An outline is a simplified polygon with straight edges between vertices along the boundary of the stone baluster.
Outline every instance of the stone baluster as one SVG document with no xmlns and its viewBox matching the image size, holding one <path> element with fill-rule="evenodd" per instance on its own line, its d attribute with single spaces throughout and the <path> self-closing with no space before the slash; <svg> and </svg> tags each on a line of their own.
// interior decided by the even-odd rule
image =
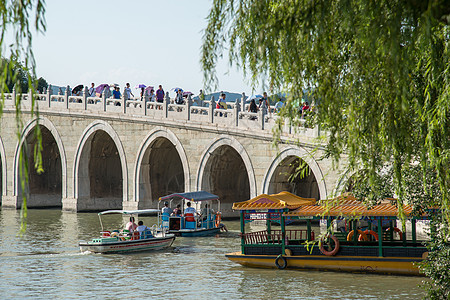
<svg viewBox="0 0 450 300">
<path fill-rule="evenodd" d="M 107 94 L 107 90 L 105 87 L 102 92 L 102 97 L 103 107 L 103 111 L 105 111 L 106 113 L 107 107 L 107 96 L 106 92 Z"/>
<path fill-rule="evenodd" d="M 209 119 L 210 123 L 214 123 L 214 112 L 216 104 L 215 103 L 214 96 L 212 96 L 210 101 L 209 108 Z"/>
<path fill-rule="evenodd" d="M 144 91 L 143 103 L 142 108 L 143 106 L 143 113 L 146 117 L 147 113 L 147 104 L 149 101 L 149 93 L 148 95 L 149 91 L 147 90 Z"/>
<path fill-rule="evenodd" d="M 47 100 L 48 104 L 47 102 L 49 109 L 51 106 L 51 101 L 52 91 L 52 87 L 53 86 L 49 85 L 47 91 L 46 96 L 47 94 L 46 98 L 47 96 Z"/>
<path fill-rule="evenodd" d="M 264 130 L 265 120 L 265 116 L 267 113 L 267 107 L 266 107 L 263 105 L 261 105 L 261 109 L 258 112 L 258 120 L 260 121 L 261 129 Z"/>
<path fill-rule="evenodd" d="M 87 99 L 89 92 L 88 88 L 86 85 L 85 88 L 83 90 L 82 97 L 83 97 L 82 99 L 84 107 L 84 110 L 87 110 L 87 101 L 88 103 Z"/>
<path fill-rule="evenodd" d="M 125 88 L 124 89 L 124 90 L 121 96 L 122 100 L 123 109 L 123 113 L 126 114 L 127 108 L 127 94 Z"/>
<path fill-rule="evenodd" d="M 66 109 L 70 108 L 69 107 L 69 95 L 70 87 L 71 86 L 67 85 L 64 95 L 64 100 Z"/>
<path fill-rule="evenodd" d="M 240 105 L 238 101 L 235 101 L 234 110 L 235 122 L 235 126 L 238 127 L 239 123 L 239 117 L 240 109 Z"/>
<path fill-rule="evenodd" d="M 166 94 L 164 98 L 163 109 L 165 118 L 168 118 L 168 114 L 170 101 L 169 92 L 166 92 Z"/>
<path fill-rule="evenodd" d="M 244 91 L 242 94 L 241 103 L 241 107 L 242 111 L 246 111 L 245 108 L 246 97 Z"/>
<path fill-rule="evenodd" d="M 14 105 L 17 103 L 16 91 L 15 86 L 14 84 L 12 91 L 12 98 Z"/>
<path fill-rule="evenodd" d="M 31 88 L 29 88 L 28 91 L 28 100 L 30 107 L 33 107 L 33 92 Z M 38 104 L 37 102 L 34 103 L 36 108 L 37 106 L 38 108 Z M 36 97 L 35 101 L 37 99 Z"/>
<path fill-rule="evenodd" d="M 192 99 L 190 94 L 189 94 L 186 100 L 186 119 L 189 120 L 190 120 L 191 114 Z"/>
</svg>

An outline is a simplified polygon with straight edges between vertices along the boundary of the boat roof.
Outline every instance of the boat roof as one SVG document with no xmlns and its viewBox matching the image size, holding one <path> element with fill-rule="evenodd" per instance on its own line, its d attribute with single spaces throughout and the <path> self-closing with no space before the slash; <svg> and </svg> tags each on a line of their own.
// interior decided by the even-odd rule
<svg viewBox="0 0 450 300">
<path fill-rule="evenodd" d="M 261 194 L 254 198 L 241 202 L 236 202 L 232 205 L 233 210 L 257 210 L 280 209 L 295 209 L 304 205 L 312 205 L 317 201 L 313 198 L 304 198 L 285 191 L 276 194 L 269 195 L 267 194 Z"/>
<path fill-rule="evenodd" d="M 379 204 L 369 208 L 364 205 L 361 201 L 353 200 L 357 198 L 346 196 L 336 201 L 339 197 L 328 202 L 324 201 L 320 201 L 320 203 L 315 205 L 305 205 L 293 211 L 285 213 L 284 216 L 311 217 L 341 217 L 364 218 L 369 218 L 373 217 L 377 218 L 384 217 L 397 217 L 398 213 L 398 207 L 390 202 L 396 199 L 390 198 L 386 199 Z M 409 205 L 403 205 L 403 211 L 406 217 L 412 217 L 413 206 Z M 422 213 L 421 217 L 425 217 L 427 215 Z"/>
<path fill-rule="evenodd" d="M 205 191 L 196 191 L 196 192 L 176 193 L 175 193 L 162 197 L 159 198 L 159 201 L 169 200 L 169 199 L 177 197 L 180 198 L 187 200 L 194 201 L 201 201 L 218 200 L 219 196 L 210 193 Z"/>
<path fill-rule="evenodd" d="M 98 215 L 117 214 L 134 215 L 134 214 L 138 215 L 139 214 L 144 214 L 157 213 L 160 211 L 157 209 L 145 209 L 141 210 L 111 210 L 100 212 L 99 211 Z"/>
</svg>

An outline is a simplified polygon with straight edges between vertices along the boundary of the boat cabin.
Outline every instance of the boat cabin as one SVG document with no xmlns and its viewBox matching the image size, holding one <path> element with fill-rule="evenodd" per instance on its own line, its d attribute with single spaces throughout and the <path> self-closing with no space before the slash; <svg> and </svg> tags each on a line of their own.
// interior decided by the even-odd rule
<svg viewBox="0 0 450 300">
<path fill-rule="evenodd" d="M 179 203 L 182 211 L 178 214 L 163 212 L 161 214 L 162 227 L 170 232 L 178 235 L 187 236 L 196 235 L 201 235 L 218 232 L 224 226 L 221 222 L 220 201 L 218 196 L 204 191 L 196 191 L 198 192 L 176 193 L 159 198 L 158 208 L 163 207 L 162 203 L 167 202 L 171 212 Z M 190 202 L 191 207 L 195 208 L 196 213 L 194 213 L 192 209 L 188 210 L 188 202 Z"/>
</svg>

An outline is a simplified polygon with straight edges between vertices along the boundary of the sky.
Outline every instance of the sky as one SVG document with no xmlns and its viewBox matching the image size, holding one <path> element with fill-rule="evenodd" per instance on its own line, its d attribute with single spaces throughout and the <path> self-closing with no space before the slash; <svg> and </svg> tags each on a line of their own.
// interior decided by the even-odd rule
<svg viewBox="0 0 450 300">
<path fill-rule="evenodd" d="M 69 85 L 73 87 L 79 84 L 89 85 L 93 81 L 96 86 L 102 83 L 118 83 L 122 89 L 127 81 L 133 86 L 143 84 L 155 86 L 162 84 L 166 91 L 177 86 L 197 94 L 203 87 L 203 76 L 200 63 L 201 47 L 203 31 L 207 24 L 206 18 L 211 6 L 211 0 L 136 0 L 129 1 L 109 0 L 84 0 L 70 1 L 46 0 L 46 16 L 47 29 L 44 34 L 35 34 L 33 38 L 33 49 L 37 66 L 37 76 L 46 79 L 49 84 L 61 86 Z M 218 66 L 219 90 L 224 91 L 250 94 L 263 92 L 250 88 L 250 81 L 244 78 L 242 71 L 229 67 L 228 61 L 222 60 Z"/>
</svg>

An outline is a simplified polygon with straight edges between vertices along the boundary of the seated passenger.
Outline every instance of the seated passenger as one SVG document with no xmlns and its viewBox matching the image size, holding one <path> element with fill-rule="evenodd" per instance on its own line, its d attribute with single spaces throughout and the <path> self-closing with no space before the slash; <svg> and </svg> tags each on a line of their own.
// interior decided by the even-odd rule
<svg viewBox="0 0 450 300">
<path fill-rule="evenodd" d="M 184 212 L 185 216 L 187 214 L 192 214 L 194 217 L 197 213 L 198 214 L 195 208 L 191 207 L 191 202 L 187 202 L 187 207 Z"/>
<path fill-rule="evenodd" d="M 203 221 L 207 219 L 208 215 L 210 215 L 210 216 L 214 214 L 214 210 L 213 210 L 207 206 L 209 205 L 207 204 L 204 205 L 206 206 L 202 209 L 201 213 L 201 217 Z"/>
<path fill-rule="evenodd" d="M 181 205 L 179 203 L 173 211 L 171 215 L 172 216 L 180 217 L 182 213 L 181 209 Z"/>
<path fill-rule="evenodd" d="M 143 235 L 147 235 L 146 236 L 142 238 L 149 238 L 153 237 L 150 231 L 151 229 L 144 225 L 143 222 L 144 221 L 139 221 L 138 224 L 139 225 L 136 229 L 137 232 L 139 232 L 139 234 L 141 237 L 141 239 Z"/>
<path fill-rule="evenodd" d="M 130 232 L 131 232 L 135 231 L 138 226 L 135 223 L 135 219 L 134 217 L 130 217 L 130 221 L 126 224 L 125 229 L 126 229 Z"/>
</svg>

